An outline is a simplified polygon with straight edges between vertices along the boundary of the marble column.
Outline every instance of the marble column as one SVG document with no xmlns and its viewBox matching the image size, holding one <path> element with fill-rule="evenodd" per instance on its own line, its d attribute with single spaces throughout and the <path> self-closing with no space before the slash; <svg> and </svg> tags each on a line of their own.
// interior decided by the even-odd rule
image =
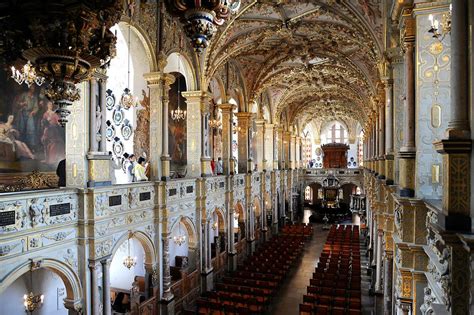
<svg viewBox="0 0 474 315">
<path fill-rule="evenodd" d="M 400 173 L 399 177 L 400 187 L 400 196 L 405 197 L 414 197 L 415 181 L 415 160 L 416 156 L 415 137 L 415 63 L 414 56 L 415 42 L 414 35 L 411 37 L 407 37 L 404 42 L 405 73 L 406 95 L 404 113 L 404 136 L 402 145 L 399 154 L 399 167 Z M 406 23 L 412 23 L 407 21 Z"/>
<path fill-rule="evenodd" d="M 98 80 L 93 76 L 90 80 L 90 93 L 89 97 L 90 101 L 89 116 L 89 154 L 97 153 L 98 149 L 97 133 L 101 130 L 96 130 L 97 124 L 97 119 L 101 119 L 101 117 L 97 117 L 97 111 L 101 112 L 100 103 L 97 102 L 96 96 L 99 92 Z M 102 121 L 99 122 L 102 123 Z"/>
<path fill-rule="evenodd" d="M 187 108 L 187 115 L 186 119 L 187 129 L 187 163 L 188 165 L 187 176 L 193 177 L 206 176 L 210 176 L 212 173 L 210 162 L 209 149 L 209 104 L 206 91 L 188 91 L 181 94 L 186 98 Z"/>
<path fill-rule="evenodd" d="M 110 266 L 111 260 L 109 259 L 105 259 L 101 261 L 102 267 L 102 288 L 103 300 L 102 302 L 103 306 L 103 315 L 111 315 L 111 306 L 110 285 Z"/>
<path fill-rule="evenodd" d="M 105 147 L 106 138 L 105 137 L 105 123 L 106 119 L 105 115 L 106 111 L 105 104 L 105 82 L 107 77 L 103 73 L 95 72 L 89 82 L 88 90 L 89 101 L 90 99 L 88 112 L 89 118 L 88 129 L 89 137 L 89 146 L 87 156 L 88 178 L 87 185 L 88 187 L 103 186 L 112 184 L 110 170 L 110 157 Z"/>
<path fill-rule="evenodd" d="M 385 171 L 386 183 L 389 185 L 393 184 L 395 175 L 394 172 L 394 163 L 393 128 L 394 130 L 393 117 L 394 112 L 393 109 L 393 80 L 387 79 L 385 82 Z"/>
<path fill-rule="evenodd" d="M 209 124 L 210 117 L 209 106 L 208 102 L 207 97 L 203 97 L 205 99 L 201 98 L 201 131 L 202 129 L 201 136 L 201 176 L 203 177 L 212 176 L 211 158 L 210 154 L 211 146 L 210 136 L 211 138 L 211 130 Z"/>
<path fill-rule="evenodd" d="M 276 134 L 277 132 L 276 140 L 277 144 L 277 148 L 278 162 L 279 166 L 278 169 L 281 170 L 285 169 L 284 152 L 284 133 L 282 128 L 281 127 L 277 127 Z"/>
<path fill-rule="evenodd" d="M 169 141 L 168 137 L 169 131 L 169 120 L 170 116 L 169 107 L 169 91 L 171 87 L 175 80 L 174 75 L 165 73 L 161 77 L 161 84 L 162 92 L 161 96 L 162 108 L 162 147 L 161 164 L 162 174 L 161 179 L 165 180 L 169 179 L 170 175 L 170 164 L 171 158 L 169 154 Z M 155 135 L 151 134 L 150 136 L 152 137 Z"/>
<path fill-rule="evenodd" d="M 392 285 L 393 281 L 393 253 L 390 251 L 385 251 L 384 260 L 384 290 L 383 288 L 384 294 L 384 310 L 383 314 L 388 315 L 392 315 L 393 291 Z"/>
<path fill-rule="evenodd" d="M 378 159 L 379 179 L 385 179 L 385 107 L 384 103 L 381 103 L 379 109 L 379 154 Z"/>
<path fill-rule="evenodd" d="M 147 82 L 149 90 L 150 104 L 150 123 L 149 138 L 150 152 L 148 152 L 150 171 L 150 180 L 160 180 L 162 172 L 161 165 L 161 158 L 163 146 L 162 140 L 163 136 L 153 136 L 155 135 L 159 135 L 161 132 L 163 118 L 162 99 L 162 87 L 161 72 L 153 72 L 151 73 L 144 74 L 144 78 Z"/>
<path fill-rule="evenodd" d="M 273 135 L 272 139 L 273 143 L 273 169 L 276 170 L 280 169 L 279 156 L 280 141 L 279 134 L 279 128 L 275 126 L 274 125 L 273 131 Z"/>
<path fill-rule="evenodd" d="M 292 169 L 296 169 L 297 160 L 296 159 L 296 136 L 295 134 L 291 134 L 290 143 L 290 168 Z"/>
<path fill-rule="evenodd" d="M 257 165 L 257 169 L 259 172 L 263 171 L 264 167 L 265 158 L 264 157 L 264 130 L 265 120 L 261 119 L 257 119 L 256 121 L 255 119 L 256 133 L 254 139 L 255 142 L 256 140 L 256 156 L 254 156 L 254 161 Z"/>
<path fill-rule="evenodd" d="M 238 121 L 238 125 L 240 128 L 238 135 L 238 174 L 244 174 L 252 171 L 252 161 L 250 153 L 251 148 L 250 145 L 250 134 L 251 119 L 253 114 L 248 112 L 238 112 L 236 114 Z"/>
<path fill-rule="evenodd" d="M 451 94 L 450 120 L 448 124 L 447 134 L 449 139 L 470 139 L 469 113 L 469 84 L 471 84 L 469 77 L 468 59 L 469 49 L 469 40 L 468 35 L 469 31 L 468 16 L 468 0 L 452 0 L 451 39 L 451 81 Z"/>
<path fill-rule="evenodd" d="M 102 112 L 101 117 L 102 120 L 101 125 L 100 136 L 99 147 L 99 151 L 106 155 L 108 155 L 108 153 L 106 149 L 106 142 L 107 144 L 106 135 L 106 124 L 107 118 L 105 112 L 106 114 L 106 94 L 107 86 L 106 88 L 107 76 L 103 75 L 99 77 L 98 85 L 99 83 L 99 90 L 101 109 Z"/>
<path fill-rule="evenodd" d="M 270 171 L 274 169 L 274 145 L 273 141 L 274 131 L 274 126 L 275 125 L 266 123 L 265 125 L 264 132 L 265 130 L 264 137 L 264 148 L 266 165 L 264 167 L 265 170 Z"/>
<path fill-rule="evenodd" d="M 301 137 L 297 136 L 296 135 L 295 142 L 295 149 L 296 157 L 295 168 L 297 169 L 301 168 Z"/>
<path fill-rule="evenodd" d="M 163 263 L 163 287 L 162 300 L 169 301 L 175 297 L 171 291 L 171 282 L 170 265 L 170 261 L 169 244 L 171 237 L 169 233 L 162 233 L 162 238 L 163 260 L 162 265 Z"/>
<path fill-rule="evenodd" d="M 375 291 L 377 292 L 381 292 L 383 288 L 382 285 L 382 257 L 383 245 L 382 241 L 383 237 L 383 230 L 378 230 L 377 233 L 377 237 L 376 258 L 376 270 Z"/>
<path fill-rule="evenodd" d="M 100 309 L 100 305 L 101 301 L 100 302 L 99 283 L 98 279 L 99 277 L 99 267 L 100 269 L 98 262 L 92 261 L 89 262 L 89 263 L 91 287 L 91 314 L 94 315 L 101 315 Z"/>
<path fill-rule="evenodd" d="M 469 0 L 452 0 L 451 53 L 451 98 L 450 119 L 447 130 L 447 138 L 433 144 L 437 152 L 442 154 L 443 159 L 442 176 L 443 180 L 442 213 L 443 219 L 439 220 L 444 229 L 470 232 L 472 228 L 471 223 L 472 218 L 471 211 L 471 198 L 472 172 L 471 165 L 472 141 L 470 136 L 469 115 L 469 87 L 473 85 L 472 78 L 468 74 L 468 40 L 469 24 L 467 20 Z"/>
<path fill-rule="evenodd" d="M 223 171 L 225 175 L 233 174 L 233 169 L 231 168 L 232 148 L 232 135 L 233 137 L 232 123 L 233 111 L 236 105 L 225 103 L 218 105 L 222 112 L 222 149 Z"/>
</svg>

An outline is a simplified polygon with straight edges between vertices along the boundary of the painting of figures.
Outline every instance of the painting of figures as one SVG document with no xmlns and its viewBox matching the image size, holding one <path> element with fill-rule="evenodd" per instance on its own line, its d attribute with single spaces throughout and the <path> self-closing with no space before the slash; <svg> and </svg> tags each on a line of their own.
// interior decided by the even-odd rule
<svg viewBox="0 0 474 315">
<path fill-rule="evenodd" d="M 186 119 L 182 119 L 176 120 L 171 117 L 169 119 L 169 151 L 171 158 L 171 171 L 176 174 L 176 177 L 181 177 L 186 174 L 187 154 L 187 124 Z M 178 101 L 179 103 L 179 108 L 184 111 L 187 108 L 185 99 L 180 92 L 186 91 L 186 84 L 185 79 L 181 74 L 173 73 L 176 77 L 175 81 L 171 86 L 169 93 L 169 106 L 170 112 L 174 110 L 178 109 Z M 178 90 L 180 95 L 178 97 Z M 179 83 L 179 89 L 177 88 Z"/>
<path fill-rule="evenodd" d="M 65 129 L 59 125 L 59 116 L 55 113 L 55 107 L 52 102 L 48 100 L 44 94 L 44 86 L 39 87 L 34 84 L 29 88 L 24 84 L 20 86 L 12 79 L 7 71 L 0 69 L 0 173 L 29 173 L 33 171 L 48 172 L 55 171 L 59 162 L 65 158 Z"/>
</svg>

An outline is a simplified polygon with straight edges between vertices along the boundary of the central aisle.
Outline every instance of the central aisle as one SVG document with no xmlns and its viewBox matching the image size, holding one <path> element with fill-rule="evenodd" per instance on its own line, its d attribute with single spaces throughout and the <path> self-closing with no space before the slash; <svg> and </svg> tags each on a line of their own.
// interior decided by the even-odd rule
<svg viewBox="0 0 474 315">
<path fill-rule="evenodd" d="M 313 238 L 306 244 L 301 262 L 293 269 L 288 279 L 282 287 L 274 300 L 275 302 L 272 306 L 272 310 L 271 314 L 278 315 L 288 315 L 299 314 L 299 304 L 303 302 L 303 295 L 306 294 L 307 287 L 314 271 L 326 240 L 328 232 L 327 230 L 322 230 L 322 224 L 313 224 L 314 231 Z"/>
</svg>

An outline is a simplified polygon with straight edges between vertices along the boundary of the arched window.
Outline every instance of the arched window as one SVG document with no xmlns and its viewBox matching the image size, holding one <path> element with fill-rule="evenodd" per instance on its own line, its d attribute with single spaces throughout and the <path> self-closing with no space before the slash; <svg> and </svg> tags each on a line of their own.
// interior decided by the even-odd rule
<svg viewBox="0 0 474 315">
<path fill-rule="evenodd" d="M 346 143 L 347 139 L 347 131 L 342 124 L 338 122 L 335 122 L 327 129 L 326 134 L 326 142 L 329 143 Z"/>
</svg>

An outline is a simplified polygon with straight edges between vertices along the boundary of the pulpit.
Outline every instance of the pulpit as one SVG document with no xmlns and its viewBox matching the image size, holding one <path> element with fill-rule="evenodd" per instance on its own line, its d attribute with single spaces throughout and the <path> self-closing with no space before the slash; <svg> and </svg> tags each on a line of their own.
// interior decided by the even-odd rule
<svg viewBox="0 0 474 315">
<path fill-rule="evenodd" d="M 320 146 L 323 151 L 323 168 L 347 168 L 347 153 L 349 149 L 348 145 L 340 143 L 330 143 L 332 144 L 327 144 Z"/>
</svg>

